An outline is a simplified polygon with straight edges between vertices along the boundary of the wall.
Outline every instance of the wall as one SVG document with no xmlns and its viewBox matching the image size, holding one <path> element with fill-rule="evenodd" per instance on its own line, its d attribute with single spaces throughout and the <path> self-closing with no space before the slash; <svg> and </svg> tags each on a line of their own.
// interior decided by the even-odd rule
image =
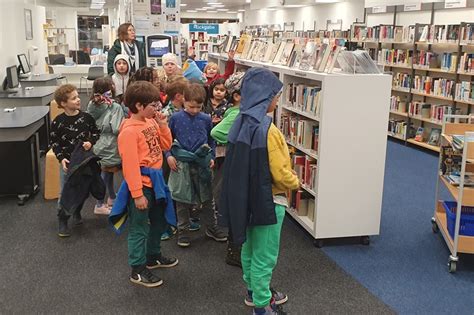
<svg viewBox="0 0 474 315">
<path fill-rule="evenodd" d="M 25 1 L 3 1 L 1 6 L 0 15 L 0 50 L 2 53 L 0 60 L 0 77 L 2 81 L 5 76 L 5 67 L 12 65 L 18 65 L 17 54 L 24 53 L 28 55 L 28 49 L 32 46 L 38 47 L 38 65 L 32 69 L 37 73 L 45 73 L 45 59 L 47 52 L 46 42 L 43 38 L 43 25 L 46 20 L 45 7 L 30 4 Z M 25 31 L 24 9 L 30 9 L 32 12 L 33 40 L 26 40 Z"/>
<path fill-rule="evenodd" d="M 326 29 L 326 23 L 328 19 L 332 20 L 343 19 L 343 29 L 349 29 L 351 24 L 357 20 L 362 21 L 364 17 L 364 0 L 354 0 L 345 2 L 329 4 L 321 4 L 297 8 L 292 8 L 278 9 L 274 11 L 266 10 L 247 10 L 244 15 L 244 20 L 243 27 L 253 25 L 274 24 L 278 24 L 282 25 L 286 22 L 295 22 L 295 30 L 300 30 L 304 28 L 304 30 L 313 29 L 314 20 L 316 23 L 316 29 Z"/>
<path fill-rule="evenodd" d="M 77 28 L 78 30 L 77 21 L 77 17 L 78 13 L 75 8 L 59 7 L 51 7 L 47 6 L 47 15 L 48 17 L 52 14 L 55 20 L 53 23 L 55 27 L 71 28 L 69 30 L 65 30 L 66 36 L 66 40 L 69 46 L 69 50 L 78 50 L 79 47 L 78 42 L 78 37 Z"/>
</svg>

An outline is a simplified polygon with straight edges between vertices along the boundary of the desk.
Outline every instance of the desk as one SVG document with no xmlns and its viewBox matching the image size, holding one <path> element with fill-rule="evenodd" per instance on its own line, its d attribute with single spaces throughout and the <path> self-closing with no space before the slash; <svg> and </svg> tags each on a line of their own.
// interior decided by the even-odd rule
<svg viewBox="0 0 474 315">
<path fill-rule="evenodd" d="M 53 98 L 53 95 L 56 89 L 56 86 L 46 86 L 44 87 L 35 87 L 31 90 L 27 90 L 23 87 L 19 89 L 18 93 L 4 94 L 0 94 L 0 109 L 7 107 L 11 107 L 36 106 L 45 106 L 49 104 Z"/>
<path fill-rule="evenodd" d="M 44 126 L 49 111 L 49 107 L 43 106 L 36 106 L 32 107 L 20 107 L 12 112 L 0 112 L 0 195 L 18 195 L 18 205 L 23 205 L 27 199 L 38 191 L 39 185 L 39 130 Z"/>
<path fill-rule="evenodd" d="M 56 73 L 66 77 L 69 83 L 79 87 L 80 83 L 80 78 L 83 76 L 87 77 L 89 69 L 92 65 L 85 65 L 82 64 L 78 65 L 70 66 L 58 65 L 54 65 L 50 66 L 53 68 L 55 75 Z M 107 73 L 107 65 L 105 64 L 103 65 L 104 71 L 104 75 L 108 74 Z"/>
<path fill-rule="evenodd" d="M 22 87 L 34 87 L 55 86 L 59 85 L 57 79 L 62 75 L 58 74 L 40 74 L 38 75 L 31 75 L 27 78 L 20 78 L 20 80 Z"/>
</svg>

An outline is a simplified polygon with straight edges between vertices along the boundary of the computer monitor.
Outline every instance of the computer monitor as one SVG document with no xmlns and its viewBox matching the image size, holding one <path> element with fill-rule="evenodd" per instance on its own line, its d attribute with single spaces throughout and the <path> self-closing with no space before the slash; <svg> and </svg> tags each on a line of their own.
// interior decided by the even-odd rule
<svg viewBox="0 0 474 315">
<path fill-rule="evenodd" d="M 4 91 L 7 91 L 16 92 L 17 89 L 19 85 L 19 80 L 17 66 L 13 65 L 6 68 L 6 78 L 4 79 L 3 86 L 2 86 Z"/>
<path fill-rule="evenodd" d="M 20 69 L 23 74 L 28 74 L 31 72 L 31 68 L 27 58 L 25 54 L 20 54 L 18 55 L 17 56 L 18 60 L 20 64 Z"/>
<path fill-rule="evenodd" d="M 161 58 L 163 55 L 172 51 L 172 41 L 170 37 L 166 38 L 150 38 L 149 36 L 148 41 L 148 56 L 154 58 Z"/>
</svg>

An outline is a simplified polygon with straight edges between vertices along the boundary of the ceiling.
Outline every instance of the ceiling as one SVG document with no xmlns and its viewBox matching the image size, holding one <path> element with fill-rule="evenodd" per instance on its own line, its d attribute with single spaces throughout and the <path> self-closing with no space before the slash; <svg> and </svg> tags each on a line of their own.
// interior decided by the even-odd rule
<svg viewBox="0 0 474 315">
<path fill-rule="evenodd" d="M 36 3 L 39 5 L 54 7 L 62 7 L 89 8 L 91 3 L 91 0 L 36 0 Z M 104 0 L 106 1 L 106 3 L 103 8 L 116 7 L 117 7 L 119 3 L 119 0 Z"/>
</svg>

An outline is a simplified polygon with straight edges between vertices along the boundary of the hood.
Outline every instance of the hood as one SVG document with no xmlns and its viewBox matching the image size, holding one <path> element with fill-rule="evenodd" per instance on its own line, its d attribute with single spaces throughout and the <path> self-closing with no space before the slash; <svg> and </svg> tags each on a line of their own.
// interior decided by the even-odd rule
<svg viewBox="0 0 474 315">
<path fill-rule="evenodd" d="M 121 132 L 127 128 L 131 127 L 142 126 L 147 123 L 136 119 L 127 118 L 129 119 L 124 119 L 121 124 L 119 130 L 119 132 Z"/>
<path fill-rule="evenodd" d="M 264 118 L 273 99 L 280 91 L 283 85 L 272 71 L 262 68 L 250 68 L 245 74 L 243 78 L 241 90 L 241 97 L 240 114 L 248 116 L 255 118 L 259 123 Z"/>
<path fill-rule="evenodd" d="M 115 74 L 119 75 L 116 68 L 116 64 L 118 60 L 122 60 L 121 59 L 126 61 L 128 65 L 128 70 L 127 75 L 129 75 L 131 68 L 130 61 L 128 55 L 124 54 L 118 54 L 115 58 L 113 63 L 114 69 Z"/>
</svg>

